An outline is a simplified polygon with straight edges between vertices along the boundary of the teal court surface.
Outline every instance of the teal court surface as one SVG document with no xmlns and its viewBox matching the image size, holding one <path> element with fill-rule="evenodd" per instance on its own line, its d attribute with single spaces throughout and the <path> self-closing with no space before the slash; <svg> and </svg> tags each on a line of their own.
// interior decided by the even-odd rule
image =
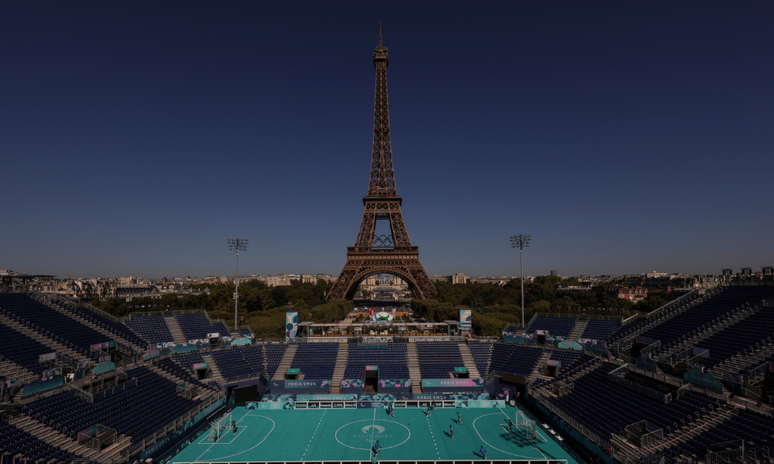
<svg viewBox="0 0 774 464">
<path fill-rule="evenodd" d="M 208 431 L 201 434 L 170 461 L 174 463 L 254 462 L 393 461 L 466 461 L 481 460 L 480 447 L 487 451 L 487 459 L 495 461 L 548 461 L 571 464 L 578 463 L 538 426 L 537 437 L 531 437 L 516 428 L 509 432 L 508 419 L 515 420 L 517 409 L 513 407 L 472 409 L 459 408 L 435 409 L 428 418 L 422 408 L 395 409 L 395 417 L 387 417 L 386 409 L 301 409 L 291 410 L 249 409 L 238 407 L 231 411 L 233 421 L 238 422 L 236 435 L 231 428 L 224 430 L 217 442 L 210 441 Z M 374 458 L 373 445 L 378 440 L 381 447 L 380 453 Z M 462 423 L 457 423 L 457 412 L 462 416 Z M 455 431 L 452 439 L 450 425 Z"/>
</svg>

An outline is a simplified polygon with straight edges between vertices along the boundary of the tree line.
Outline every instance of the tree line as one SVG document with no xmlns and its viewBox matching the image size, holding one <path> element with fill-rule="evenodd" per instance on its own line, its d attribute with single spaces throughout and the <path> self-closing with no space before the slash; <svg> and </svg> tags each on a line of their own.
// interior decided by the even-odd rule
<svg viewBox="0 0 774 464">
<path fill-rule="evenodd" d="M 332 323 L 342 320 L 353 308 L 353 302 L 344 300 L 326 303 L 325 297 L 333 285 L 321 280 L 314 284 L 292 281 L 290 286 L 268 287 L 258 279 L 239 284 L 239 299 L 238 316 L 241 324 L 248 325 L 259 338 L 283 338 L 286 311 L 299 311 L 299 322 Z M 412 310 L 428 321 L 458 320 L 458 309 L 470 307 L 473 311 L 473 329 L 476 334 L 484 336 L 497 336 L 506 324 L 521 325 L 521 284 L 519 279 L 512 279 L 502 287 L 490 284 L 453 284 L 442 282 L 435 283 L 438 295 L 430 300 L 412 300 Z M 669 301 L 659 297 L 650 297 L 636 304 L 628 300 L 617 298 L 605 285 L 570 291 L 562 288 L 579 285 L 576 278 L 563 279 L 555 276 L 540 276 L 524 285 L 525 319 L 528 323 L 534 314 L 541 312 L 566 314 L 576 316 L 586 314 L 628 317 L 638 312 L 650 312 Z M 230 283 L 192 284 L 191 289 L 202 291 L 196 294 L 165 295 L 160 298 L 133 298 L 129 303 L 123 297 L 105 300 L 94 299 L 91 304 L 117 317 L 124 317 L 130 312 L 205 309 L 212 319 L 223 319 L 232 328 L 234 317 L 234 286 Z"/>
<path fill-rule="evenodd" d="M 353 302 L 345 300 L 329 303 L 324 300 L 333 284 L 320 280 L 316 283 L 302 283 L 295 280 L 288 286 L 267 287 L 265 283 L 257 280 L 250 280 L 239 285 L 238 309 L 237 314 L 240 325 L 248 325 L 259 338 L 284 338 L 285 318 L 285 311 L 299 311 L 299 322 L 331 323 L 343 319 L 353 308 Z M 168 294 L 160 298 L 148 297 L 135 297 L 128 303 L 125 298 L 116 298 L 104 300 L 95 299 L 90 303 L 116 317 L 123 317 L 132 312 L 203 309 L 207 311 L 211 319 L 223 319 L 229 327 L 233 327 L 235 303 L 233 298 L 235 289 L 232 283 L 191 284 L 191 289 L 202 291 L 196 294 Z"/>
<path fill-rule="evenodd" d="M 484 336 L 498 336 L 506 324 L 525 326 L 521 319 L 521 279 L 512 279 L 502 287 L 489 284 L 454 284 L 439 282 L 435 284 L 438 294 L 433 300 L 412 300 L 412 309 L 426 320 L 438 322 L 446 320 L 458 320 L 458 309 L 469 308 L 473 310 L 472 323 L 474 333 Z M 536 313 L 556 313 L 574 316 L 589 315 L 600 315 L 626 318 L 638 312 L 647 313 L 665 304 L 670 301 L 659 296 L 648 298 L 636 304 L 628 300 L 617 298 L 617 294 L 609 292 L 607 284 L 580 290 L 567 290 L 562 288 L 579 286 L 577 278 L 563 278 L 555 276 L 538 276 L 531 282 L 524 282 L 524 293 L 525 321 L 528 323 Z"/>
</svg>

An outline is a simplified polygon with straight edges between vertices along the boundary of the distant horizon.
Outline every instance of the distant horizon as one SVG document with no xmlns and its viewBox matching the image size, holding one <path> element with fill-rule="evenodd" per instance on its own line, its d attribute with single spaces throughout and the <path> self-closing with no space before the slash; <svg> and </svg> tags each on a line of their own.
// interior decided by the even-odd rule
<svg viewBox="0 0 774 464">
<path fill-rule="evenodd" d="M 519 254 L 509 244 L 511 234 L 532 234 L 532 243 L 524 252 L 524 274 L 619 275 L 674 268 L 693 275 L 774 265 L 774 197 L 771 192 L 774 79 L 774 2 L 526 3 L 364 2 L 325 3 L 199 2 L 67 3 L 43 0 L 5 3 L 0 18 L 3 63 L 0 132 L 3 161 L 0 177 L 6 200 L 0 210 L 0 267 L 56 275 L 145 276 L 233 275 L 235 262 L 225 240 L 232 236 L 251 240 L 240 257 L 240 274 L 270 275 L 308 268 L 337 277 L 357 236 L 369 179 L 373 133 L 375 72 L 372 62 L 381 24 L 390 62 L 387 72 L 392 148 L 397 190 L 408 235 L 428 275 L 519 275 Z"/>
<path fill-rule="evenodd" d="M 20 274 L 33 275 L 51 275 L 58 279 L 91 279 L 96 278 L 101 279 L 126 278 L 131 277 L 154 280 L 183 278 L 204 279 L 211 277 L 222 277 L 233 278 L 235 274 L 208 274 L 204 276 L 192 275 L 166 275 L 159 277 L 151 277 L 138 274 L 126 274 L 111 276 L 110 277 L 93 275 L 83 276 L 68 276 L 64 277 L 52 274 L 23 272 L 13 269 L 12 271 Z M 664 271 L 650 270 L 642 272 L 629 272 L 618 274 L 601 273 L 599 274 L 581 273 L 577 274 L 563 274 L 559 271 L 557 277 L 575 277 L 588 275 L 592 277 L 607 276 L 616 277 L 626 275 L 644 275 L 652 272 L 669 274 L 685 274 L 689 276 L 700 275 L 722 275 L 720 270 L 716 273 L 691 273 L 679 271 L 672 272 Z M 289 272 L 285 273 L 253 274 L 239 274 L 240 278 L 259 276 L 284 275 L 329 275 L 336 278 L 339 274 L 299 272 Z M 473 275 L 463 272 L 467 278 L 500 277 L 506 277 L 511 279 L 520 278 L 520 274 L 477 274 Z M 550 276 L 550 270 L 549 273 L 541 274 L 529 274 L 525 272 L 524 277 L 531 277 Z M 428 273 L 429 277 L 442 276 L 450 276 L 455 274 L 459 271 L 452 273 L 436 274 Z M 376 275 L 395 275 L 387 272 Z M 733 269 L 734 275 L 740 270 Z M 756 273 L 755 268 L 752 273 Z"/>
</svg>

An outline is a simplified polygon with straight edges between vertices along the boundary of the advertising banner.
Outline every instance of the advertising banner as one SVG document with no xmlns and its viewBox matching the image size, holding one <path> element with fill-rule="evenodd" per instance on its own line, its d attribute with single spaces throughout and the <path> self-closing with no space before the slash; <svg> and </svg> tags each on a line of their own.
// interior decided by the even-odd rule
<svg viewBox="0 0 774 464">
<path fill-rule="evenodd" d="M 298 318 L 298 311 L 287 311 L 286 314 L 286 328 L 285 332 L 286 342 L 290 342 L 295 338 L 297 334 Z"/>
<path fill-rule="evenodd" d="M 456 400 L 456 407 L 461 408 L 503 408 L 506 404 L 506 400 Z"/>
<path fill-rule="evenodd" d="M 341 382 L 341 392 L 359 393 L 364 392 L 365 386 L 363 380 L 359 379 L 343 379 Z"/>
<path fill-rule="evenodd" d="M 108 350 L 109 348 L 116 347 L 118 343 L 114 340 L 109 341 L 90 345 L 90 351 Z"/>
<path fill-rule="evenodd" d="M 460 331 L 463 333 L 470 333 L 472 330 L 472 309 L 459 309 Z"/>
<path fill-rule="evenodd" d="M 366 371 L 378 371 L 378 365 L 366 365 L 365 368 Z"/>
<path fill-rule="evenodd" d="M 160 350 L 157 348 L 152 348 L 148 350 L 144 353 L 143 359 L 146 361 L 156 357 L 160 356 Z"/>
<path fill-rule="evenodd" d="M 291 409 L 295 408 L 296 395 L 265 395 L 260 403 L 257 403 L 257 409 L 269 409 L 274 410 Z"/>
<path fill-rule="evenodd" d="M 202 363 L 194 363 L 193 366 L 193 370 L 207 369 L 208 366 L 206 362 Z"/>
<path fill-rule="evenodd" d="M 296 396 L 296 401 L 355 401 L 358 395 L 354 394 L 313 394 L 311 395 L 301 394 Z"/>
<path fill-rule="evenodd" d="M 273 380 L 269 382 L 269 389 L 272 395 L 279 393 L 291 393 L 295 394 L 310 393 L 326 393 L 330 390 L 331 382 L 330 380 L 283 380 L 275 381 Z"/>
<path fill-rule="evenodd" d="M 424 392 L 443 392 L 466 391 L 483 391 L 484 383 L 484 379 L 422 379 L 422 386 Z"/>
<path fill-rule="evenodd" d="M 231 342 L 231 346 L 240 346 L 251 345 L 252 343 L 252 339 L 247 337 L 243 337 L 241 338 L 237 338 L 232 340 Z"/>
<path fill-rule="evenodd" d="M 49 369 L 42 371 L 41 376 L 41 380 L 45 382 L 46 381 L 51 379 L 58 375 L 61 375 L 61 369 L 58 367 L 50 369 Z"/>
<path fill-rule="evenodd" d="M 377 390 L 381 393 L 410 393 L 411 389 L 412 383 L 410 379 L 380 379 L 378 382 L 378 386 Z"/>
<path fill-rule="evenodd" d="M 683 380 L 701 386 L 714 389 L 719 392 L 723 392 L 723 386 L 720 381 L 711 374 L 692 369 L 688 369 L 683 376 Z"/>
</svg>

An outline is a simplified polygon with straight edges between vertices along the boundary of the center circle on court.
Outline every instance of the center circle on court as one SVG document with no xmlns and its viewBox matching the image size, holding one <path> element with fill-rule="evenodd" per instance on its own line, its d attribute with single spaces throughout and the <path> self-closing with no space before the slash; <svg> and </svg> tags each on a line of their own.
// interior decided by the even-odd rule
<svg viewBox="0 0 774 464">
<path fill-rule="evenodd" d="M 342 445 L 352 449 L 369 451 L 377 440 L 380 440 L 381 449 L 384 450 L 400 446 L 409 440 L 411 433 L 408 427 L 396 421 L 380 419 L 367 419 L 350 422 L 342 426 L 336 431 L 335 436 L 336 440 Z"/>
</svg>

